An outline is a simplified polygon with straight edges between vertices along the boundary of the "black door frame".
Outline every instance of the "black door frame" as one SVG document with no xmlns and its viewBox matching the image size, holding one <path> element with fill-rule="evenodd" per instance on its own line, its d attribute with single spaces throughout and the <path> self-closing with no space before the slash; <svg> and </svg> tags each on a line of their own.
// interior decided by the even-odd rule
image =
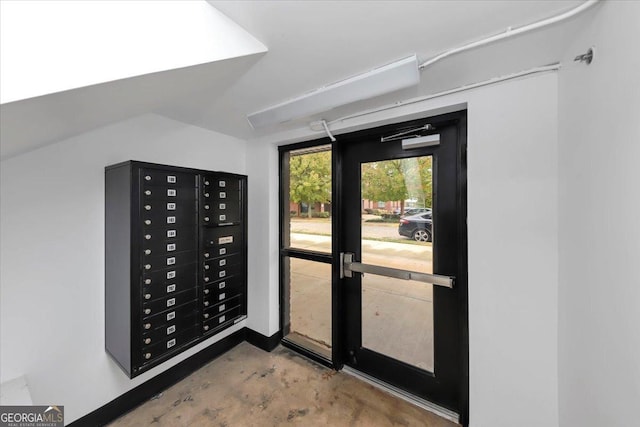
<svg viewBox="0 0 640 427">
<path fill-rule="evenodd" d="M 290 256 L 328 263 L 327 254 L 316 254 L 284 247 L 284 233 L 289 231 L 283 228 L 285 191 L 282 170 L 285 153 L 298 149 L 331 144 L 332 148 L 332 212 L 341 212 L 344 196 L 343 191 L 342 160 L 338 145 L 355 139 L 382 134 L 392 134 L 399 128 L 403 128 L 427 121 L 437 127 L 438 123 L 455 122 L 458 130 L 457 135 L 458 158 L 461 166 L 457 171 L 457 200 L 459 211 L 457 222 L 459 240 L 458 264 L 465 267 L 456 276 L 457 302 L 460 315 L 459 326 L 460 347 L 459 374 L 460 378 L 458 391 L 459 403 L 457 408 L 452 408 L 460 415 L 459 422 L 464 426 L 468 426 L 469 410 L 469 349 L 468 316 L 467 225 L 467 177 L 466 158 L 467 136 L 467 111 L 463 110 L 435 116 L 426 115 L 422 118 L 380 126 L 337 136 L 337 141 L 332 143 L 327 137 L 279 147 L 280 186 L 279 191 L 280 201 L 280 327 L 282 332 L 285 325 L 285 300 L 288 294 L 283 279 L 284 259 Z M 332 356 L 330 361 L 284 339 L 283 344 L 294 349 L 323 364 L 337 370 L 342 369 L 347 360 L 345 320 L 345 288 L 340 277 L 340 252 L 343 248 L 341 234 L 343 225 L 340 215 L 333 215 L 332 220 L 332 252 L 331 256 L 332 272 Z"/>
<path fill-rule="evenodd" d="M 294 350 L 323 365 L 337 370 L 342 368 L 335 363 L 336 345 L 339 349 L 340 344 L 336 342 L 336 328 L 334 324 L 336 317 L 335 307 L 336 303 L 334 294 L 336 285 L 334 276 L 335 262 L 333 255 L 337 247 L 336 239 L 332 237 L 331 253 L 324 253 L 288 247 L 284 246 L 289 232 L 289 224 L 283 220 L 289 213 L 289 207 L 285 200 L 289 200 L 288 193 L 288 162 L 285 166 L 287 154 L 291 151 L 326 145 L 331 145 L 332 161 L 332 190 L 335 198 L 335 144 L 327 138 L 317 140 L 307 141 L 278 147 L 279 153 L 279 246 L 280 250 L 279 269 L 279 303 L 280 308 L 279 317 L 279 328 L 282 338 L 281 343 L 285 346 Z M 289 315 L 289 294 L 285 281 L 285 271 L 289 270 L 289 258 L 301 259 L 328 264 L 332 266 L 331 286 L 332 290 L 332 357 L 329 359 L 306 348 L 293 341 L 287 339 L 286 335 L 289 333 L 287 319 Z M 335 232 L 335 219 L 332 217 L 332 236 Z M 335 204 L 332 199 L 332 213 L 334 210 Z"/>
</svg>

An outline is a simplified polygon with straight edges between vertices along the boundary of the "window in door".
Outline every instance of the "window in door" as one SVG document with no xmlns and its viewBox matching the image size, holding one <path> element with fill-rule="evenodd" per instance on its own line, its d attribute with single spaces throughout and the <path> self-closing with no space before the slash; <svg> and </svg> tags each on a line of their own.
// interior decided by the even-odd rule
<svg viewBox="0 0 640 427">
<path fill-rule="evenodd" d="M 370 213 L 363 211 L 361 223 L 361 247 L 363 263 L 431 274 L 433 270 L 433 236 L 432 210 L 433 202 L 432 155 L 361 163 L 360 174 L 360 197 L 365 201 L 371 199 L 384 200 L 383 205 L 385 209 Z M 366 273 L 362 278 L 361 300 L 362 346 L 427 371 L 433 372 L 433 288 L 431 284 L 385 277 Z"/>
<path fill-rule="evenodd" d="M 330 362 L 332 355 L 332 187 L 332 162 L 331 145 L 317 145 L 295 149 L 281 148 L 281 292 L 282 316 L 281 321 L 285 342 Z"/>
</svg>

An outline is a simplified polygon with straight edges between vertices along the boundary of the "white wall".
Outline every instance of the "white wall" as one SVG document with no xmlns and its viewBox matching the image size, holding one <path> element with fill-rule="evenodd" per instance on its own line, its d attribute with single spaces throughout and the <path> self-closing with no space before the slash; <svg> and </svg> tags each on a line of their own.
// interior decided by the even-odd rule
<svg viewBox="0 0 640 427">
<path fill-rule="evenodd" d="M 270 336 L 279 331 L 279 247 L 278 234 L 279 212 L 278 191 L 279 187 L 278 166 L 278 153 L 274 146 L 267 144 L 248 144 L 247 169 L 251 173 L 248 182 L 248 231 L 250 243 L 248 250 L 249 263 L 248 268 L 248 308 L 251 315 L 247 321 L 247 326 L 256 331 L 266 336 Z"/>
<path fill-rule="evenodd" d="M 565 427 L 621 427 L 639 423 L 637 410 L 640 399 L 640 169 L 640 58 L 637 54 L 640 37 L 640 1 L 608 1 L 601 5 L 598 14 L 588 17 L 564 59 L 566 65 L 560 73 L 559 98 L 559 172 L 559 257 L 559 378 L 560 426 Z M 595 45 L 597 55 L 591 65 L 570 65 L 573 56 Z"/>
<path fill-rule="evenodd" d="M 558 425 L 557 362 L 558 241 L 557 146 L 557 74 L 549 73 L 476 89 L 347 121 L 334 127 L 337 134 L 382 123 L 441 113 L 453 106 L 468 105 L 468 218 L 469 264 L 470 385 L 470 427 L 552 427 Z M 306 135 L 297 132 L 278 135 L 260 141 L 268 148 L 273 140 L 287 141 L 319 138 L 325 135 L 308 131 Z M 271 221 L 269 230 L 255 230 L 252 235 L 259 239 L 270 237 L 270 248 L 277 247 L 277 221 Z M 252 169 L 254 181 L 267 178 L 267 171 Z M 271 275 L 270 288 L 277 289 L 277 276 Z M 277 195 L 271 195 L 271 203 L 277 203 Z M 279 309 L 272 301 L 271 313 Z"/>
<path fill-rule="evenodd" d="M 189 167 L 245 173 L 246 142 L 154 115 L 145 115 L 106 127 L 1 162 L 0 213 L 1 243 L 0 316 L 0 383 L 25 374 L 34 404 L 65 404 L 66 421 L 70 422 L 92 411 L 226 335 L 245 326 L 245 320 L 222 334 L 196 346 L 131 381 L 106 354 L 104 348 L 104 166 L 131 159 Z"/>
<path fill-rule="evenodd" d="M 470 425 L 479 427 L 542 426 L 558 426 L 557 387 L 557 78 L 555 73 L 489 88 L 469 96 L 468 206 L 470 365 Z"/>
</svg>

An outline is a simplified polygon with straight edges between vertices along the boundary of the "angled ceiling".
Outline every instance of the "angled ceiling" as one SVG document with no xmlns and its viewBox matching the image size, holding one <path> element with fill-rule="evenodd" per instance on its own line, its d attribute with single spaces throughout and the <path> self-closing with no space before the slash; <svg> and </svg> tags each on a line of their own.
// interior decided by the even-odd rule
<svg viewBox="0 0 640 427">
<path fill-rule="evenodd" d="M 88 88 L 55 95 L 27 100 L 9 111 L 2 107 L 2 156 L 15 154 L 135 114 L 153 112 L 194 125 L 250 140 L 308 126 L 309 122 L 320 117 L 329 120 L 366 109 L 554 62 L 560 59 L 573 33 L 580 30 L 580 17 L 537 31 L 446 59 L 423 72 L 420 86 L 335 109 L 319 115 L 256 131 L 247 124 L 246 115 L 320 87 L 413 54 L 424 60 L 453 47 L 564 12 L 581 4 L 581 0 L 553 1 L 542 0 L 526 1 L 223 1 L 210 0 L 209 3 L 238 24 L 268 48 L 267 53 L 148 75 L 111 83 L 102 90 Z M 62 104 L 73 110 L 71 114 L 62 113 L 55 108 Z M 28 123 L 35 124 L 36 129 L 27 129 Z"/>
<path fill-rule="evenodd" d="M 168 105 L 183 104 L 184 100 L 202 91 L 213 97 L 221 94 L 267 50 L 265 46 L 223 14 L 203 0 L 186 2 L 180 0 L 146 1 L 142 0 L 74 2 L 55 0 L 25 2 L 0 1 L 0 100 L 0 156 L 6 158 L 117 121 L 140 114 L 152 112 Z"/>
<path fill-rule="evenodd" d="M 32 0 L 28 1 L 4 1 L 0 3 L 0 52 L 2 59 L 0 66 L 0 100 L 1 104 L 121 79 L 207 63 L 265 51 L 265 46 L 220 12 L 203 1 L 187 2 L 168 0 L 151 2 L 138 0 L 75 2 L 52 0 Z"/>
</svg>

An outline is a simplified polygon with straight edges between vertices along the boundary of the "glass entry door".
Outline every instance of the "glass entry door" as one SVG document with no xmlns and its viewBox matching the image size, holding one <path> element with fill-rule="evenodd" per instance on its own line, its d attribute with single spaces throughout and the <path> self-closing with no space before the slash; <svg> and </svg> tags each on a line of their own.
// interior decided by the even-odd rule
<svg viewBox="0 0 640 427">
<path fill-rule="evenodd" d="M 341 188 L 340 262 L 344 336 L 343 362 L 350 367 L 458 413 L 464 413 L 466 402 L 466 218 L 463 128 L 459 116 L 451 115 L 427 122 L 414 122 L 351 135 L 339 140 L 338 150 L 341 160 Z M 387 136 L 411 134 L 414 128 L 418 135 L 394 138 Z"/>
<path fill-rule="evenodd" d="M 363 210 L 360 231 L 361 263 L 423 273 L 433 273 L 432 234 L 432 155 L 361 163 L 360 178 L 360 193 L 364 203 L 372 199 L 398 198 L 403 202 L 384 210 L 382 214 L 379 210 Z M 361 278 L 361 314 L 362 346 L 395 359 L 431 372 L 433 371 L 433 289 L 430 283 L 400 279 L 378 274 L 364 274 Z M 407 333 L 395 333 L 401 329 Z M 378 240 L 386 236 L 387 240 Z"/>
</svg>

